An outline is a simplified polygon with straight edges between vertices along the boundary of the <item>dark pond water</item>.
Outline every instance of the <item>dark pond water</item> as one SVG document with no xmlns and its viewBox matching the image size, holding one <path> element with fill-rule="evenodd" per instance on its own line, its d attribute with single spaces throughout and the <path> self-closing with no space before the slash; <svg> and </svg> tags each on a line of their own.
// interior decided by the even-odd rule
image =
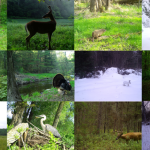
<svg viewBox="0 0 150 150">
<path fill-rule="evenodd" d="M 11 22 L 8 21 L 8 25 L 9 23 L 14 24 L 24 24 L 24 25 L 29 22 L 33 20 L 45 22 L 50 21 L 49 19 L 37 19 L 31 18 L 33 19 L 10 19 L 13 21 Z M 74 19 L 55 19 L 57 23 L 57 25 L 73 25 L 74 23 Z"/>
<path fill-rule="evenodd" d="M 48 80 L 44 81 L 32 83 L 25 85 L 19 85 L 19 90 L 20 94 L 27 95 L 27 94 L 32 95 L 32 93 L 37 92 L 41 93 L 42 92 L 47 89 L 50 89 L 52 86 L 52 80 Z"/>
</svg>

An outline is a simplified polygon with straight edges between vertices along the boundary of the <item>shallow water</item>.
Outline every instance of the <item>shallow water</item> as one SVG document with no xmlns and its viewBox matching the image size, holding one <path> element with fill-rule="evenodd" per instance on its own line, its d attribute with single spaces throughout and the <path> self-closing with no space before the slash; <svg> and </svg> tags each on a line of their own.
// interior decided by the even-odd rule
<svg viewBox="0 0 150 150">
<path fill-rule="evenodd" d="M 47 89 L 50 89 L 52 86 L 52 81 L 51 80 L 48 80 L 44 81 L 32 83 L 25 85 L 19 85 L 19 90 L 20 94 L 25 95 L 30 94 L 28 95 L 32 95 L 32 93 L 37 92 L 41 93 L 42 92 Z"/>
</svg>

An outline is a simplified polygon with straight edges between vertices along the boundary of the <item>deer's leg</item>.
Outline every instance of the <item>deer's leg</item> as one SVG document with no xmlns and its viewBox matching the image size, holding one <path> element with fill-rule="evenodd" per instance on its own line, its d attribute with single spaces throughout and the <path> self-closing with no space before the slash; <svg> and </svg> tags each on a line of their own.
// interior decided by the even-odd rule
<svg viewBox="0 0 150 150">
<path fill-rule="evenodd" d="M 49 50 L 52 50 L 50 43 L 51 41 L 51 37 L 52 33 L 48 33 L 49 45 Z"/>
<path fill-rule="evenodd" d="M 30 38 L 34 36 L 36 33 L 31 33 L 33 34 L 29 33 L 31 34 L 26 38 L 26 42 L 27 48 L 28 50 L 28 43 L 30 47 Z"/>
</svg>

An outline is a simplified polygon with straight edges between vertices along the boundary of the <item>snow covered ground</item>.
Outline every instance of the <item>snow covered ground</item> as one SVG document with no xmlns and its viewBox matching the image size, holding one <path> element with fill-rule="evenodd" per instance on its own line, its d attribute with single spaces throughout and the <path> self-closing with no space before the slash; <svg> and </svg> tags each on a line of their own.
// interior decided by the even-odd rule
<svg viewBox="0 0 150 150">
<path fill-rule="evenodd" d="M 114 67 L 107 69 L 105 73 L 103 75 L 99 75 L 98 78 L 89 78 L 79 79 L 75 80 L 75 101 L 140 101 L 142 100 L 142 96 L 141 75 L 136 75 L 132 73 L 133 74 L 125 75 L 121 75 L 117 73 L 117 68 L 112 68 Z M 123 86 L 123 82 L 130 80 L 131 82 L 132 83 L 128 86 Z M 130 69 L 129 68 L 128 72 L 132 72 L 134 70 Z"/>
<path fill-rule="evenodd" d="M 142 13 L 142 50 L 150 50 L 150 20 L 149 16 L 146 15 L 144 11 Z M 147 0 L 143 0 L 142 7 L 143 9 L 145 5 L 145 7 L 146 7 L 149 12 L 150 8 Z"/>
<path fill-rule="evenodd" d="M 142 150 L 150 150 L 150 125 L 142 125 Z"/>
<path fill-rule="evenodd" d="M 146 28 L 142 27 L 142 31 L 143 29 L 142 34 L 142 50 L 150 50 L 150 27 L 148 28 Z"/>
</svg>

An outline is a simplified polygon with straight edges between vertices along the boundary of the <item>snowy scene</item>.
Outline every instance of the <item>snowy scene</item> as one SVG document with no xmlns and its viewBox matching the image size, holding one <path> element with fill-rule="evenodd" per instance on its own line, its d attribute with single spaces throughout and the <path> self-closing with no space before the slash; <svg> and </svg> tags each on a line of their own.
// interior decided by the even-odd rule
<svg viewBox="0 0 150 150">
<path fill-rule="evenodd" d="M 142 82 L 141 77 L 142 75 L 139 63 L 140 64 L 141 55 L 138 54 L 140 53 L 132 52 L 107 52 L 106 56 L 105 52 L 97 52 L 97 56 L 94 51 L 93 53 L 96 56 L 89 59 L 93 59 L 93 64 L 99 64 L 99 63 L 104 61 L 104 58 L 107 59 L 104 63 L 106 65 L 100 64 L 102 65 L 98 67 L 94 67 L 94 71 L 90 65 L 89 68 L 91 68 L 87 70 L 86 64 L 82 65 L 82 62 L 80 62 L 80 66 L 83 66 L 82 67 L 82 72 L 78 71 L 79 70 L 76 66 L 75 73 L 76 73 L 75 88 L 75 101 L 141 101 L 142 99 Z M 116 67 L 111 66 L 112 62 Z M 99 58 L 97 57 L 101 55 L 102 56 L 103 55 L 103 57 Z M 131 65 L 129 61 L 133 62 L 132 63 Z M 86 62 L 86 58 L 84 58 L 85 62 Z M 123 54 L 127 53 L 126 56 Z"/>
<path fill-rule="evenodd" d="M 150 1 L 148 0 L 143 0 L 142 5 L 142 50 L 150 50 Z"/>
<path fill-rule="evenodd" d="M 150 102 L 148 101 L 143 101 L 142 104 L 142 150 L 150 150 Z"/>
</svg>

